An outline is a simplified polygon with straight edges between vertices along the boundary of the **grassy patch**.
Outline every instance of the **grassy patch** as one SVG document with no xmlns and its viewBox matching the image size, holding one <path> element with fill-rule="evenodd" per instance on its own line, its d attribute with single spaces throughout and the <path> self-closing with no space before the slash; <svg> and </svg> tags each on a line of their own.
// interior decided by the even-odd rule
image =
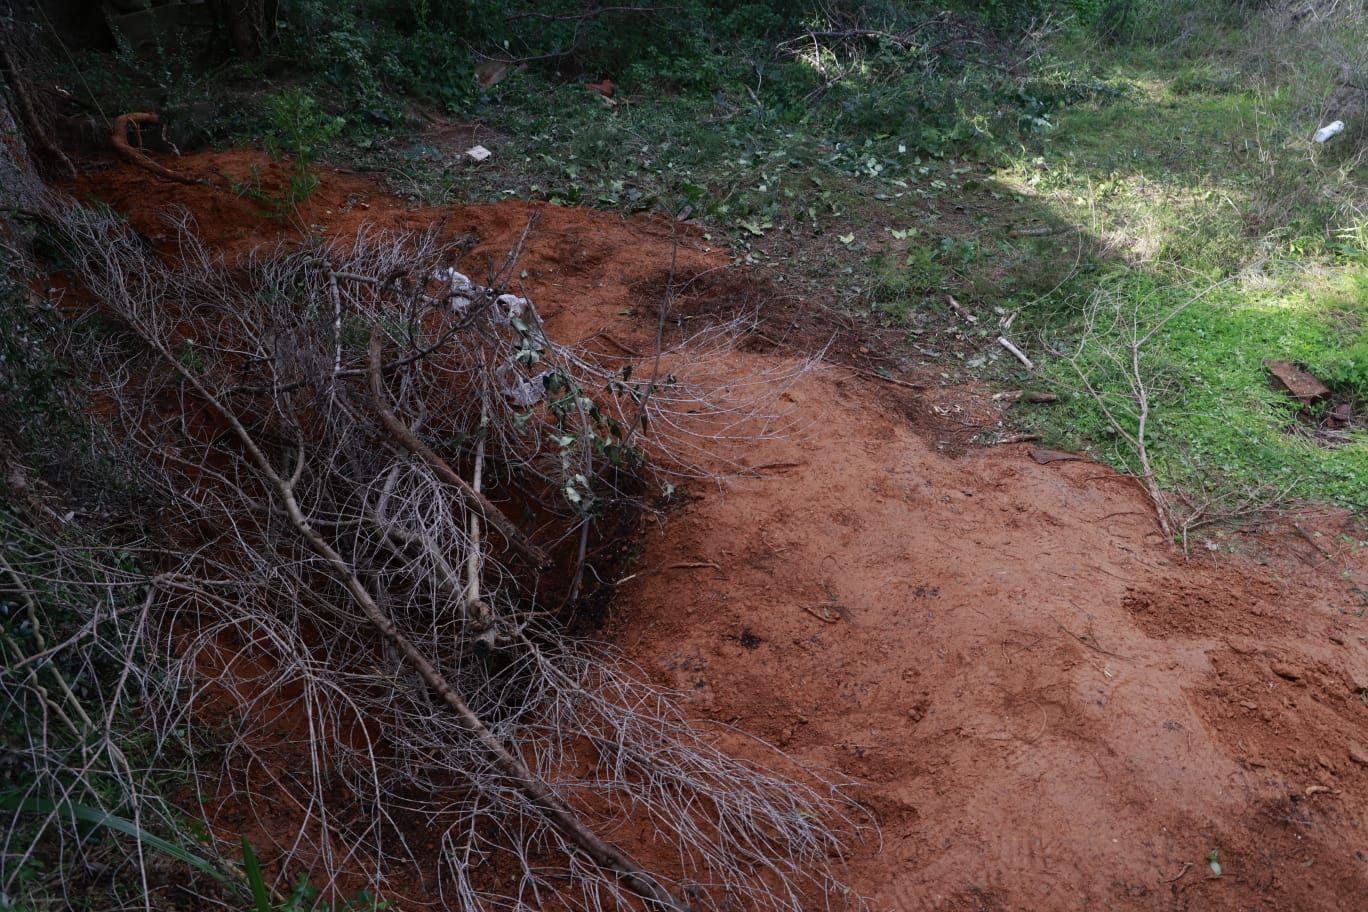
<svg viewBox="0 0 1368 912">
<path fill-rule="evenodd" d="M 1327 447 L 1296 433 L 1295 409 L 1269 388 L 1262 360 L 1275 357 L 1303 363 L 1351 398 L 1363 398 L 1363 268 L 1368 249 L 1363 170 L 1348 144 L 1319 146 L 1308 140 L 1318 121 L 1306 102 L 1323 71 L 1308 63 L 1306 41 L 1285 41 L 1292 58 L 1273 71 L 1251 49 L 1269 30 L 1247 15 L 1179 13 L 1185 40 L 1100 44 L 1076 32 L 1052 44 L 1032 66 L 1006 74 L 970 60 L 933 76 L 911 54 L 884 46 L 771 61 L 763 75 L 731 60 L 720 65 L 716 91 L 673 90 L 644 78 L 614 111 L 577 85 L 555 85 L 534 74 L 515 74 L 488 94 L 480 114 L 505 140 L 496 169 L 468 170 L 419 143 L 393 172 L 397 187 L 431 201 L 522 197 L 627 210 L 655 208 L 693 218 L 740 259 L 773 263 L 789 282 L 891 326 L 906 328 L 909 348 L 946 360 L 943 347 L 923 348 L 924 332 L 946 328 L 945 293 L 953 293 L 982 315 L 1018 313 L 1011 335 L 1029 345 L 1049 383 L 1068 389 L 1079 385 L 1063 354 L 1078 350 L 1088 303 L 1104 298 L 1145 320 L 1156 319 L 1187 296 L 1221 282 L 1148 345 L 1147 366 L 1160 386 L 1149 436 L 1163 484 L 1186 489 L 1246 490 L 1285 477 L 1298 495 L 1350 504 L 1368 503 L 1368 458 L 1363 440 Z M 1033 420 L 1051 439 L 1135 468 L 1091 398 L 1074 396 Z M 964 364 L 1016 384 L 1022 379 L 983 330 L 954 351 Z M 1125 395 L 1126 384 L 1084 354 L 1103 397 Z M 1157 21 L 1135 19 L 1131 30 L 1157 28 Z"/>
<path fill-rule="evenodd" d="M 1247 24 L 1241 32 L 1210 25 L 1208 46 L 1218 52 L 1193 61 L 1183 47 L 1116 51 L 1104 73 L 1134 87 L 1123 100 L 1107 106 L 1079 105 L 1061 113 L 1056 131 L 1015 158 L 999 175 L 1002 182 L 1026 192 L 1090 239 L 1091 273 L 1081 272 L 1023 313 L 1025 330 L 1060 355 L 1075 352 L 1096 391 L 1113 406 L 1132 397 L 1127 377 L 1106 358 L 1118 340 L 1091 331 L 1087 318 L 1097 307 L 1149 326 L 1187 299 L 1201 297 L 1150 341 L 1142 370 L 1154 393 L 1149 439 L 1156 470 L 1166 485 L 1185 490 L 1252 490 L 1262 485 L 1292 487 L 1295 495 L 1358 507 L 1368 502 L 1368 437 L 1358 431 L 1339 445 L 1324 445 L 1303 432 L 1296 405 L 1270 387 L 1262 361 L 1274 357 L 1305 365 L 1359 410 L 1368 394 L 1363 326 L 1368 314 L 1364 237 L 1365 170 L 1352 144 L 1316 146 L 1309 135 L 1319 124 L 1300 101 L 1307 87 L 1286 76 L 1251 76 L 1246 57 L 1255 29 Z M 1077 392 L 1060 405 L 1037 413 L 1034 424 L 1058 444 L 1087 448 L 1109 462 L 1135 470 L 1135 455 L 1116 433 L 1063 357 L 1045 362 L 1049 381 Z M 1287 69 L 1302 79 L 1301 61 L 1293 59 Z"/>
<path fill-rule="evenodd" d="M 1301 363 L 1330 378 L 1334 365 L 1355 365 L 1366 340 L 1360 328 L 1368 318 L 1368 283 L 1343 276 L 1317 282 L 1313 289 L 1252 290 L 1235 283 L 1204 295 L 1157 334 L 1145 350 L 1142 372 L 1153 396 L 1149 436 L 1156 469 L 1169 485 L 1190 489 L 1253 489 L 1264 484 L 1305 497 L 1356 506 L 1368 502 L 1368 441 L 1362 434 L 1345 444 L 1331 445 L 1312 439 L 1297 416 L 1298 406 L 1271 388 L 1262 362 L 1270 356 Z M 1045 374 L 1054 385 L 1074 391 L 1058 404 L 1038 413 L 1035 425 L 1066 445 L 1086 448 L 1115 465 L 1136 471 L 1135 454 L 1109 427 L 1100 407 L 1083 389 L 1079 377 L 1064 359 L 1050 361 Z M 1106 306 L 1120 306 L 1127 317 L 1133 314 L 1144 327 L 1201 292 L 1189 286 L 1172 285 L 1141 275 L 1122 273 L 1096 291 Z M 1104 335 L 1076 345 L 1090 382 L 1113 407 L 1130 396 L 1127 378 L 1104 357 L 1109 340 Z M 1360 403 L 1368 398 L 1361 376 L 1349 366 L 1342 375 L 1354 378 L 1338 384 L 1342 392 Z"/>
</svg>

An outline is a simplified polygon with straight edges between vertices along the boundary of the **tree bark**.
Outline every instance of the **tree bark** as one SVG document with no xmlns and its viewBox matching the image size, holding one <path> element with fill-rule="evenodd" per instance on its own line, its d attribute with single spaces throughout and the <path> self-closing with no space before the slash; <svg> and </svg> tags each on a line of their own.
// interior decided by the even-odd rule
<svg viewBox="0 0 1368 912">
<path fill-rule="evenodd" d="M 13 229 L 12 220 L 16 212 L 33 211 L 39 207 L 44 186 L 29 152 L 29 145 L 19 120 L 12 108 L 10 97 L 0 85 L 0 239 L 12 240 L 19 236 Z"/>
<path fill-rule="evenodd" d="M 50 174 L 60 178 L 73 178 L 76 173 L 71 161 L 49 138 L 32 100 L 27 82 L 16 66 L 8 45 L 8 36 L 0 29 L 0 81 L 9 91 L 0 91 L 0 101 L 4 107 L 0 129 L 0 140 L 5 146 L 5 154 L 11 158 L 2 167 L 17 166 L 22 161 L 22 169 L 28 176 L 33 177 L 33 162 L 28 153 L 29 143 L 43 156 Z M 24 141 L 26 131 L 29 142 Z"/>
<path fill-rule="evenodd" d="M 235 55 L 242 59 L 253 59 L 261 55 L 274 32 L 274 20 L 276 4 L 273 0 L 215 0 L 214 6 L 219 20 L 227 32 Z"/>
</svg>

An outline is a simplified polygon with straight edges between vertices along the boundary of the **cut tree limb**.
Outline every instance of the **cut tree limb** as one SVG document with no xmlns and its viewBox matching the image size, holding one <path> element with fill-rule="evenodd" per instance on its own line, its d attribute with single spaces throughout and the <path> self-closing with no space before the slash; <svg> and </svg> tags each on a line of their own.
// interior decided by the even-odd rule
<svg viewBox="0 0 1368 912">
<path fill-rule="evenodd" d="M 1012 238 L 1035 237 L 1044 237 L 1059 233 L 1065 229 L 1061 226 L 1043 226 L 1036 227 L 1013 229 L 1008 232 L 1008 237 Z"/>
<path fill-rule="evenodd" d="M 946 294 L 946 298 L 949 305 L 962 319 L 971 324 L 977 323 L 977 317 L 970 313 L 962 307 L 953 295 Z"/>
<path fill-rule="evenodd" d="M 547 555 L 524 535 L 505 515 L 480 492 L 476 490 L 458 474 L 435 452 L 410 431 L 389 409 L 382 379 L 381 338 L 378 330 L 373 330 L 369 343 L 370 379 L 375 408 L 385 427 L 404 447 L 424 461 L 441 479 L 459 491 L 484 514 L 486 520 L 502 534 L 511 546 L 536 567 L 545 567 L 549 562 Z"/>
<path fill-rule="evenodd" d="M 356 570 L 309 521 L 295 495 L 293 479 L 280 474 L 235 412 L 206 387 L 201 377 L 180 361 L 161 339 L 140 328 L 140 334 L 228 425 L 243 446 L 249 460 L 271 486 L 292 526 L 344 587 L 371 624 L 455 715 L 460 725 L 476 739 L 499 770 L 559 834 L 600 867 L 620 875 L 624 884 L 653 907 L 670 912 L 689 912 L 689 906 L 621 850 L 602 839 L 547 784 L 530 769 L 524 759 L 510 750 L 471 708 L 460 693 L 383 610 L 357 574 Z M 378 332 L 371 335 L 372 384 L 379 384 L 380 341 Z M 450 471 L 439 458 L 437 464 Z"/>
<path fill-rule="evenodd" d="M 917 384 L 906 381 L 871 370 L 850 366 L 849 369 L 859 375 L 867 377 L 891 384 L 914 390 L 922 390 L 926 388 L 926 384 Z"/>
</svg>

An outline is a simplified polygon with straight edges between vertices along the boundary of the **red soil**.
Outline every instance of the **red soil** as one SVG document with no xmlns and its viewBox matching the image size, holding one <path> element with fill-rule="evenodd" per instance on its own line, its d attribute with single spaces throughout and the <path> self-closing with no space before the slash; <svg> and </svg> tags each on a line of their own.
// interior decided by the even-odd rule
<svg viewBox="0 0 1368 912">
<path fill-rule="evenodd" d="M 629 655 L 687 694 L 699 714 L 733 723 L 814 764 L 854 777 L 882 825 L 883 841 L 855 862 L 852 882 L 882 909 L 1363 909 L 1368 892 L 1368 766 L 1351 759 L 1351 743 L 1368 743 L 1368 625 L 1359 617 L 1364 603 L 1306 543 L 1290 557 L 1246 541 L 1247 556 L 1203 556 L 1189 562 L 1159 538 L 1148 502 L 1133 483 L 1087 461 L 1036 464 L 1021 446 L 947 458 L 896 413 L 871 399 L 867 385 L 832 374 L 808 379 L 790 393 L 809 429 L 754 449 L 753 462 L 800 465 L 707 494 L 649 532 L 643 571 L 619 598 L 613 633 Z M 1224 874 L 1213 879 L 1205 857 L 1215 849 Z"/>
<path fill-rule="evenodd" d="M 1333 513 L 1301 520 L 1308 534 L 1221 535 L 1189 561 L 1159 537 L 1149 503 L 1136 484 L 1088 461 L 1033 462 L 1026 447 L 966 450 L 946 412 L 994 421 L 998 408 L 971 390 L 931 390 L 925 396 L 827 368 L 806 376 L 786 394 L 795 428 L 786 439 L 756 443 L 746 455 L 757 474 L 718 487 L 694 486 L 688 505 L 645 528 L 645 551 L 616 602 L 608 632 L 624 651 L 660 681 L 679 688 L 698 717 L 732 723 L 808 761 L 857 780 L 856 794 L 878 817 L 882 835 L 854 853 L 850 883 L 880 910 L 1251 909 L 1368 909 L 1368 624 L 1362 616 L 1365 561 L 1357 547 L 1322 531 L 1364 536 Z M 662 221 L 542 206 L 519 269 L 554 332 L 567 339 L 595 336 L 645 351 L 655 328 L 641 289 L 658 288 L 669 266 L 671 228 Z M 445 217 L 447 232 L 475 234 L 474 256 L 499 265 L 535 207 L 516 203 L 437 210 L 409 209 L 357 176 L 329 174 L 304 218 L 343 238 L 365 224 L 419 229 Z M 167 183 L 122 166 L 86 177 L 77 188 L 128 212 L 143 232 L 157 233 L 154 210 L 174 202 L 190 207 L 210 242 L 238 251 L 282 233 L 230 194 Z M 255 156 L 233 154 L 179 159 L 175 167 L 193 175 L 243 175 Z M 693 238 L 681 252 L 681 275 L 722 264 Z M 779 356 L 740 352 L 732 360 L 739 371 Z M 1206 859 L 1214 850 L 1224 874 L 1214 877 Z"/>
</svg>

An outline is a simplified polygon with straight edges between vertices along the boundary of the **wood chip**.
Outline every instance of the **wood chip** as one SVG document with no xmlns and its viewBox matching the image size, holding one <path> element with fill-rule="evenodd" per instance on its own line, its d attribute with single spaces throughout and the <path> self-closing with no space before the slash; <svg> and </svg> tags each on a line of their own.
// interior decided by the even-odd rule
<svg viewBox="0 0 1368 912">
<path fill-rule="evenodd" d="M 1264 361 L 1264 367 L 1270 372 L 1270 379 L 1274 387 L 1284 392 L 1291 398 L 1304 404 L 1310 404 L 1330 395 L 1330 390 L 1317 378 L 1285 361 L 1269 359 Z"/>
<path fill-rule="evenodd" d="M 848 611 L 842 606 L 836 604 L 828 603 L 829 604 L 806 605 L 803 610 L 826 623 L 837 623 L 844 617 L 848 617 Z"/>
</svg>

